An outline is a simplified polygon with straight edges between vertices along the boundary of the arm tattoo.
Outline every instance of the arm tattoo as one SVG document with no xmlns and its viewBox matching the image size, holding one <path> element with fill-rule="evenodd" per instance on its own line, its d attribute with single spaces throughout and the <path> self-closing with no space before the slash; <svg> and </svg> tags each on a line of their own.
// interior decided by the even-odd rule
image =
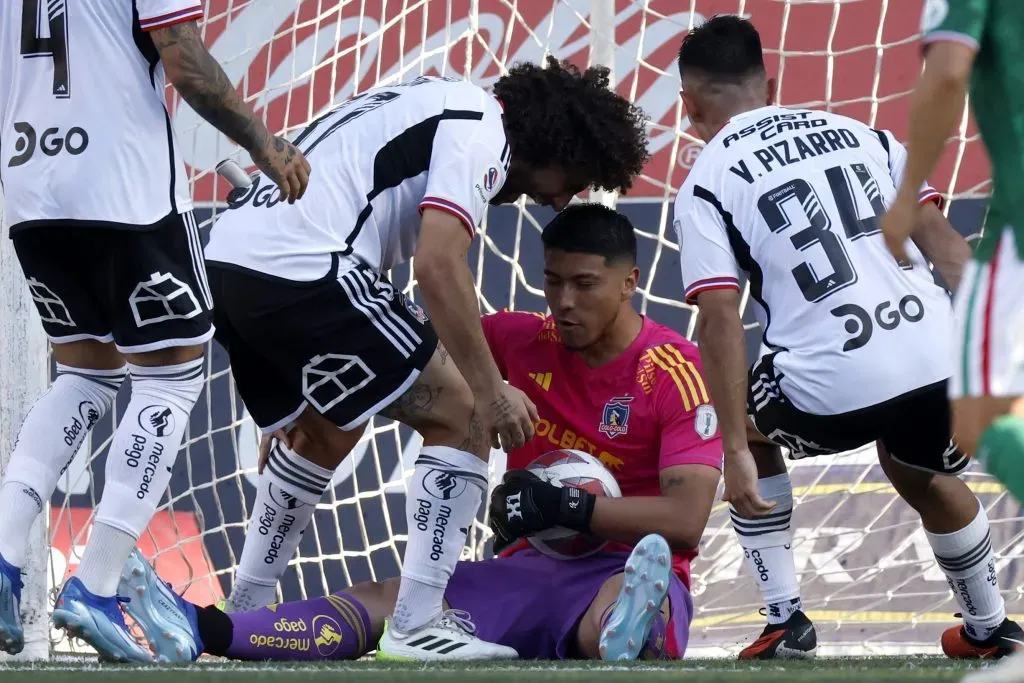
<svg viewBox="0 0 1024 683">
<path fill-rule="evenodd" d="M 445 365 L 449 357 L 449 354 L 446 349 L 442 346 L 438 344 L 437 350 L 440 360 L 441 365 Z"/>
<path fill-rule="evenodd" d="M 684 485 L 684 477 L 663 477 L 659 479 L 661 488 L 663 494 L 668 492 L 669 488 L 670 489 Z"/>
<path fill-rule="evenodd" d="M 184 100 L 201 116 L 212 125 L 250 152 L 257 152 L 266 145 L 269 135 L 267 129 L 238 94 L 230 80 L 218 63 L 209 53 L 202 39 L 196 22 L 185 22 L 151 32 L 151 36 L 173 84 Z"/>
</svg>

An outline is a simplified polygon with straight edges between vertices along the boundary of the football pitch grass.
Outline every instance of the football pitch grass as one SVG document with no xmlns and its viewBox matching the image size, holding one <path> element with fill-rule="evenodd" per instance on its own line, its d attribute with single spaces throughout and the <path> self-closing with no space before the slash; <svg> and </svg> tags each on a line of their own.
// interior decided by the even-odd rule
<svg viewBox="0 0 1024 683">
<path fill-rule="evenodd" d="M 823 658 L 813 662 L 759 663 L 697 659 L 674 663 L 626 663 L 619 665 L 601 662 L 520 662 L 480 664 L 454 663 L 439 665 L 348 662 L 303 665 L 295 663 L 206 663 L 194 665 L 119 666 L 70 661 L 58 663 L 0 666 L 0 679 L 5 683 L 25 681 L 33 683 L 87 683 L 91 681 L 116 683 L 351 683 L 514 683 L 530 681 L 644 683 L 695 681 L 714 683 L 791 683 L 832 682 L 867 683 L 906 681 L 955 682 L 978 664 L 956 662 L 940 657 Z"/>
</svg>

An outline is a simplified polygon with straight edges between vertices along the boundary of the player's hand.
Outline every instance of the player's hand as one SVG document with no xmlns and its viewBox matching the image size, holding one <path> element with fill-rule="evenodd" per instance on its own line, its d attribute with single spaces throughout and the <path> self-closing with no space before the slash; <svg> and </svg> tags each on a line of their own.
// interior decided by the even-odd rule
<svg viewBox="0 0 1024 683">
<path fill-rule="evenodd" d="M 510 385 L 502 383 L 497 393 L 490 397 L 477 401 L 477 412 L 483 416 L 486 424 L 490 425 L 492 445 L 507 452 L 524 445 L 534 436 L 534 425 L 539 419 L 536 406 L 522 391 Z"/>
<path fill-rule="evenodd" d="M 513 538 L 508 538 L 500 531 L 491 524 L 491 529 L 493 533 L 492 548 L 494 555 L 498 555 L 519 539 Z"/>
<path fill-rule="evenodd" d="M 266 176 L 270 178 L 278 185 L 282 198 L 292 204 L 303 196 L 308 184 L 311 167 L 300 150 L 280 136 L 271 136 L 268 142 L 262 149 L 250 150 L 253 161 Z"/>
<path fill-rule="evenodd" d="M 277 430 L 271 434 L 262 434 L 261 441 L 259 447 L 258 473 L 262 474 L 266 465 L 273 442 L 276 439 L 285 445 L 285 447 L 291 448 L 291 442 L 290 438 L 283 428 Z"/>
<path fill-rule="evenodd" d="M 906 250 L 906 243 L 912 233 L 916 223 L 919 206 L 915 198 L 907 200 L 899 196 L 886 213 L 881 217 L 881 225 L 886 244 L 889 250 L 900 263 L 907 263 L 909 259 Z"/>
<path fill-rule="evenodd" d="M 775 503 L 762 498 L 759 491 L 757 465 L 749 449 L 727 454 L 724 460 L 724 471 L 725 489 L 723 500 L 731 504 L 739 516 L 745 519 L 752 519 L 768 513 L 775 507 Z"/>
<path fill-rule="evenodd" d="M 489 518 L 495 534 L 506 539 L 517 539 L 555 526 L 559 526 L 587 532 L 597 499 L 594 494 L 575 487 L 560 487 L 547 482 L 528 470 L 510 470 L 503 475 L 502 483 L 497 486 L 492 493 L 489 506 Z"/>
<path fill-rule="evenodd" d="M 497 536 L 510 542 L 557 525 L 562 490 L 526 470 L 509 470 L 504 475 L 501 483 L 492 492 L 489 505 L 489 516 L 490 526 Z"/>
</svg>

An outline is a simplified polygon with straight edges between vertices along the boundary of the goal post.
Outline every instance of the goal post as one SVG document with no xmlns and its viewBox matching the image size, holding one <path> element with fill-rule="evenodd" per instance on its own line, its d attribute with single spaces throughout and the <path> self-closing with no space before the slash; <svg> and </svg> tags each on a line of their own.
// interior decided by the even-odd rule
<svg viewBox="0 0 1024 683">
<path fill-rule="evenodd" d="M 0 474 L 5 472 L 21 426 L 33 403 L 45 390 L 48 384 L 48 356 L 47 341 L 23 278 L 11 240 L 4 234 L 0 240 L 0 353 Z M 21 605 L 24 619 L 26 647 L 14 660 L 35 660 L 47 658 L 50 649 L 46 576 L 49 572 L 49 551 L 46 517 L 43 513 L 26 532 L 30 538 L 28 561 L 23 569 L 26 578 Z M 3 218 L 4 199 L 0 192 L 0 226 Z M 0 652 L 0 662 L 7 657 Z"/>
<path fill-rule="evenodd" d="M 748 16 L 761 31 L 770 75 L 778 79 L 780 104 L 830 109 L 906 137 L 908 95 L 921 66 L 917 32 L 922 0 L 320 0 L 206 0 L 205 40 L 228 75 L 273 131 L 291 135 L 331 106 L 372 87 L 432 74 L 464 78 L 487 87 L 518 60 L 540 61 L 548 54 L 585 66 L 597 62 L 611 67 L 616 90 L 642 107 L 649 117 L 651 161 L 628 195 L 597 193 L 590 196 L 627 214 L 637 228 L 641 277 L 636 304 L 643 313 L 693 338 L 696 311 L 682 302 L 677 249 L 671 226 L 674 195 L 702 147 L 681 110 L 675 61 L 680 39 L 690 27 L 719 12 Z M 887 483 L 870 448 L 840 457 L 799 461 L 791 469 L 795 493 L 794 545 L 806 609 L 817 623 L 823 654 L 936 652 L 940 630 L 954 623 L 955 604 L 915 516 Z M 258 435 L 234 388 L 224 351 L 212 343 L 206 358 L 209 379 L 192 415 L 167 496 L 140 544 L 162 575 L 194 602 L 209 604 L 226 594 L 234 577 L 255 495 Z M 282 600 L 319 596 L 357 582 L 397 576 L 405 546 L 405 484 L 421 442 L 413 431 L 376 417 L 355 450 L 339 468 L 279 589 Z M 32 558 L 25 599 L 37 615 L 51 607 L 56 588 L 77 564 L 102 487 L 111 432 L 126 403 L 123 391 L 59 482 Z M 760 599 L 722 505 L 716 504 L 693 569 L 694 618 L 689 646 L 695 654 L 733 655 L 761 629 Z M 551 210 L 521 202 L 491 209 L 469 255 L 482 310 L 545 310 L 539 233 Z M 43 338 L 6 235 L 0 248 L 0 397 L 0 467 L 4 463 L 25 410 L 45 386 L 49 367 Z M 249 158 L 202 120 L 168 88 L 168 100 L 204 232 L 214 223 L 229 190 L 212 170 L 224 157 L 249 165 Z M 982 225 L 991 177 L 975 129 L 965 121 L 931 180 L 950 202 L 946 208 L 958 230 L 974 235 Z M 975 467 L 964 476 L 989 513 L 1001 584 L 1011 615 L 1024 619 L 1024 526 L 1020 508 L 998 484 Z M 81 652 L 81 645 L 58 639 L 41 619 L 32 646 L 53 653 Z M 484 558 L 489 534 L 481 518 L 471 529 L 465 559 Z M 745 292 L 740 305 L 752 355 L 760 338 Z M 415 299 L 419 294 L 407 266 L 391 272 L 394 283 Z M 564 446 L 562 429 L 541 419 L 537 432 L 556 448 Z M 503 456 L 493 452 L 491 480 L 501 475 Z"/>
</svg>

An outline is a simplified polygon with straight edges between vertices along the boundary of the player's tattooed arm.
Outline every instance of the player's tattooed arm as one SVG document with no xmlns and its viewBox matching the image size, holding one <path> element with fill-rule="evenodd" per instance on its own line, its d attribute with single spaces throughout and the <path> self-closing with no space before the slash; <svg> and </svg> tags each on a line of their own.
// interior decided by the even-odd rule
<svg viewBox="0 0 1024 683">
<path fill-rule="evenodd" d="M 202 39 L 197 22 L 184 22 L 150 32 L 163 63 L 167 77 L 190 106 L 202 117 L 249 152 L 259 169 L 277 184 L 283 196 L 291 204 L 302 197 L 309 182 L 310 166 L 302 152 L 282 137 L 271 135 L 263 123 L 241 97 L 224 71 L 208 51 Z"/>
<path fill-rule="evenodd" d="M 203 41 L 197 22 L 184 22 L 152 31 L 150 35 L 160 55 L 168 79 L 189 105 L 208 122 L 250 152 L 261 149 L 270 142 L 270 134 L 262 122 L 242 99 L 221 67 L 208 51 Z"/>
<path fill-rule="evenodd" d="M 720 475 L 717 469 L 704 464 L 682 464 L 667 467 L 661 471 L 659 478 L 661 495 L 627 496 L 619 498 L 597 497 L 590 523 L 590 532 L 608 540 L 633 544 L 648 534 L 656 533 L 664 537 L 672 548 L 688 549 L 697 547 L 707 522 L 717 491 Z"/>
<path fill-rule="evenodd" d="M 419 241 L 414 256 L 414 273 L 419 284 L 424 303 L 440 340 L 473 393 L 476 411 L 496 446 L 500 444 L 506 451 L 523 446 L 534 434 L 534 423 L 538 418 L 534 404 L 522 391 L 505 383 L 488 345 L 482 326 L 473 276 L 467 261 L 471 238 L 462 220 L 448 213 L 427 206 L 423 212 Z M 487 454 L 486 449 L 477 455 Z"/>
<path fill-rule="evenodd" d="M 489 406 L 493 412 L 494 416 L 498 419 L 504 419 L 513 413 L 513 407 L 508 398 L 502 395 L 489 403 Z"/>
<path fill-rule="evenodd" d="M 683 486 L 685 482 L 684 478 L 680 476 L 667 476 L 663 475 L 660 479 L 660 484 L 661 490 L 664 495 L 668 495 L 671 490 Z"/>
</svg>

